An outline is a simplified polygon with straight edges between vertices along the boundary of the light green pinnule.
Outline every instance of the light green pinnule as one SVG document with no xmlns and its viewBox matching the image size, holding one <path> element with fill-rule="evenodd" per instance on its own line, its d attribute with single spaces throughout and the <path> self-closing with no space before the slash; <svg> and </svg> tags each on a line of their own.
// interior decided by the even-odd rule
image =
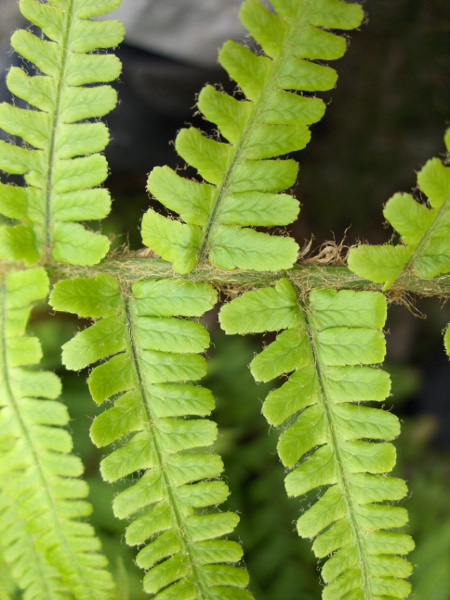
<svg viewBox="0 0 450 600">
<path fill-rule="evenodd" d="M 240 15 L 244 25 L 263 49 L 264 55 L 256 55 L 246 47 L 229 40 L 219 53 L 219 61 L 239 86 L 244 98 L 239 100 L 208 85 L 200 92 L 197 106 L 207 119 L 217 125 L 222 140 L 211 139 L 195 128 L 181 130 L 176 140 L 176 150 L 185 161 L 197 170 L 204 182 L 186 180 L 168 167 L 156 167 L 149 176 L 148 189 L 166 208 L 179 214 L 183 221 L 175 221 L 159 215 L 152 208 L 145 214 L 142 226 L 143 242 L 165 259 L 172 262 L 177 273 L 188 273 L 200 262 L 209 260 L 217 267 L 228 270 L 247 269 L 262 271 L 276 271 L 290 268 L 297 261 L 298 247 L 292 238 L 255 231 L 252 227 L 284 226 L 293 222 L 299 213 L 299 202 L 292 196 L 283 192 L 294 185 L 299 167 L 294 160 L 278 158 L 304 148 L 310 139 L 309 125 L 321 119 L 326 109 L 323 101 L 300 93 L 330 90 L 335 86 L 337 76 L 334 70 L 315 61 L 339 59 L 345 52 L 346 40 L 327 29 L 353 29 L 361 23 L 364 14 L 359 4 L 349 4 L 336 0 L 272 1 L 276 14 L 271 12 L 258 0 L 245 0 Z"/>
<path fill-rule="evenodd" d="M 397 193 L 386 204 L 383 214 L 393 227 L 401 236 L 402 243 L 395 245 L 372 246 L 368 245 L 361 245 L 350 250 L 348 261 L 350 269 L 358 275 L 372 281 L 384 284 L 384 290 L 389 289 L 402 274 L 410 272 L 419 277 L 426 278 L 434 278 L 450 272 L 450 168 L 436 157 L 428 161 L 418 174 L 417 179 L 419 188 L 428 198 L 428 206 L 415 200 L 412 195 Z M 447 151 L 450 152 L 449 136 L 447 132 L 446 139 Z"/>
<path fill-rule="evenodd" d="M 35 537 L 27 530 L 27 522 L 17 508 L 17 502 L 16 495 L 13 490 L 13 482 L 4 477 L 0 491 L 0 521 L 2 528 L 2 534 L 0 545 L 5 564 L 1 565 L 6 575 L 7 569 L 23 593 L 24 600 L 40 599 L 67 600 L 67 589 L 62 583 L 62 578 L 58 571 L 37 548 Z M 4 599 L 0 592 L 0 600 Z M 7 595 L 8 600 L 12 599 Z"/>
<path fill-rule="evenodd" d="M 316 490 L 322 490 L 315 503 L 306 509 L 297 522 L 298 534 L 313 539 L 313 551 L 318 558 L 326 560 L 321 574 L 326 584 L 323 593 L 324 600 L 406 598 L 410 592 L 410 585 L 406 580 L 413 567 L 402 557 L 415 547 L 409 535 L 392 531 L 407 524 L 406 509 L 390 504 L 403 498 L 407 491 L 404 481 L 386 475 L 395 465 L 395 448 L 390 442 L 400 433 L 399 419 L 387 411 L 364 406 L 364 402 L 383 402 L 390 392 L 389 375 L 375 366 L 384 360 L 385 342 L 382 331 L 386 318 L 386 300 L 381 293 L 326 290 L 314 290 L 304 302 L 297 297 L 294 310 L 293 296 L 298 296 L 291 283 L 286 279 L 276 287 L 249 292 L 222 307 L 220 322 L 227 333 L 262 332 L 262 321 L 268 320 L 267 331 L 285 330 L 253 360 L 250 367 L 256 381 L 268 381 L 289 373 L 288 381 L 267 395 L 262 411 L 270 425 L 283 427 L 278 444 L 278 452 L 283 465 L 291 470 L 284 481 L 288 495 L 298 497 Z M 293 316 L 286 320 L 286 309 Z"/>
<path fill-rule="evenodd" d="M 33 302 L 47 297 L 49 282 L 45 272 L 41 267 L 24 271 L 14 271 L 2 277 L 0 293 L 0 325 L 1 335 L 0 372 L 0 474 L 2 485 L 0 496 L 0 523 L 2 531 L 1 545 L 5 545 L 4 557 L 10 564 L 12 574 L 26 599 L 45 598 L 56 600 L 72 597 L 82 600 L 111 600 L 113 596 L 113 581 L 108 571 L 106 558 L 100 553 L 100 543 L 92 527 L 80 519 L 89 515 L 93 509 L 86 500 L 88 493 L 87 485 L 80 477 L 84 470 L 80 460 L 72 454 L 72 439 L 65 427 L 70 420 L 66 406 L 56 400 L 60 393 L 61 383 L 54 373 L 30 369 L 29 365 L 36 365 L 42 356 L 38 339 L 24 335 Z"/>
<path fill-rule="evenodd" d="M 7 86 L 12 93 L 27 104 L 28 108 L 2 103 L 0 107 L 0 125 L 6 132 L 23 140 L 24 147 L 10 142 L 0 141 L 0 168 L 7 173 L 24 176 L 26 185 L 22 187 L 0 183 L 0 213 L 13 220 L 13 224 L 0 228 L 0 257 L 32 264 L 48 254 L 58 261 L 82 265 L 97 264 L 109 250 L 109 240 L 104 236 L 87 230 L 79 221 L 103 219 L 109 213 L 111 202 L 109 192 L 98 186 L 107 178 L 108 168 L 105 157 L 101 153 L 109 142 L 108 128 L 102 123 L 87 120 L 104 116 L 116 106 L 117 95 L 110 85 L 98 85 L 115 80 L 121 72 L 121 62 L 111 54 L 95 54 L 96 50 L 117 46 L 123 40 L 124 28 L 118 21 L 92 20 L 118 8 L 121 0 L 105 0 L 95 3 L 90 0 L 54 0 L 44 3 L 34 0 L 21 0 L 20 8 L 23 15 L 42 30 L 45 37 L 41 38 L 26 30 L 15 31 L 11 41 L 13 49 L 37 67 L 39 74 L 30 77 L 22 68 L 12 66 L 7 78 Z"/>
<path fill-rule="evenodd" d="M 101 471 L 105 480 L 113 482 L 139 472 L 140 478 L 114 498 L 113 509 L 116 516 L 131 520 L 125 535 L 128 544 L 141 546 L 136 563 L 146 571 L 143 582 L 144 590 L 159 600 L 178 598 L 197 600 L 217 600 L 222 599 L 251 600 L 252 596 L 245 588 L 248 582 L 248 572 L 232 564 L 241 561 L 242 549 L 238 543 L 221 538 L 233 531 L 239 519 L 231 512 L 220 513 L 214 507 L 224 502 L 229 494 L 228 487 L 220 478 L 223 468 L 222 460 L 210 449 L 217 436 L 216 424 L 205 418 L 214 407 L 214 400 L 210 391 L 196 384 L 206 373 L 206 361 L 200 354 L 209 346 L 209 335 L 201 324 L 191 318 L 201 316 L 217 302 L 217 294 L 210 285 L 177 280 L 159 280 L 139 281 L 123 294 L 117 281 L 107 275 L 100 275 L 95 279 L 82 279 L 59 282 L 52 293 L 51 302 L 56 309 L 99 318 L 91 327 L 77 334 L 63 349 L 63 361 L 69 369 L 80 369 L 103 359 L 109 359 L 93 369 L 87 381 L 95 403 L 102 403 L 112 398 L 115 404 L 95 419 L 90 434 L 96 446 L 106 446 L 124 438 L 123 443 L 101 462 Z M 105 308 L 100 309 L 99 298 L 106 299 Z"/>
</svg>

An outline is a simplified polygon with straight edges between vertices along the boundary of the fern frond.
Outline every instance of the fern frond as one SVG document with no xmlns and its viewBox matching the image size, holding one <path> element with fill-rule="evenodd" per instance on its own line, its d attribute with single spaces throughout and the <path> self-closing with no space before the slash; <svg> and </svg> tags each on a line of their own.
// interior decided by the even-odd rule
<svg viewBox="0 0 450 600">
<path fill-rule="evenodd" d="M 387 203 L 383 212 L 384 216 L 402 237 L 403 244 L 378 246 L 361 245 L 350 250 L 348 261 L 350 269 L 358 275 L 374 282 L 383 283 L 385 291 L 391 287 L 402 273 L 412 271 L 415 275 L 425 278 L 433 278 L 450 272 L 450 168 L 437 158 L 430 159 L 418 174 L 417 179 L 419 188 L 428 198 L 429 207 L 417 201 L 409 194 L 395 194 Z M 447 152 L 450 152 L 450 141 L 446 136 Z"/>
<path fill-rule="evenodd" d="M 60 381 L 53 373 L 29 370 L 26 366 L 37 364 L 42 356 L 38 339 L 24 335 L 32 302 L 45 297 L 48 291 L 48 279 L 43 269 L 37 268 L 32 270 L 12 272 L 1 278 L 1 321 L 0 384 L 1 478 L 6 484 L 1 496 L 0 517 L 3 535 L 2 542 L 10 542 L 11 546 L 4 557 L 14 562 L 13 570 L 19 577 L 17 583 L 25 590 L 26 597 L 59 599 L 71 594 L 79 600 L 108 600 L 112 595 L 113 581 L 106 568 L 106 559 L 98 552 L 100 545 L 91 526 L 78 520 L 90 514 L 91 506 L 85 500 L 88 492 L 86 483 L 78 478 L 83 472 L 82 461 L 70 454 L 72 441 L 68 432 L 62 428 L 70 421 L 66 407 L 55 400 L 60 392 Z M 26 559 L 38 553 L 44 554 L 45 560 L 33 560 L 31 569 Z M 18 538 L 25 529 L 29 532 L 25 539 Z M 32 595 L 37 588 L 42 595 Z"/>
<path fill-rule="evenodd" d="M 364 14 L 360 6 L 335 0 L 305 0 L 299 3 L 288 0 L 272 0 L 277 15 L 270 12 L 257 0 L 247 0 L 241 8 L 241 20 L 262 48 L 265 55 L 256 55 L 248 49 L 234 42 L 227 42 L 220 52 L 219 61 L 240 87 L 246 99 L 240 101 L 209 86 L 205 87 L 198 98 L 198 107 L 205 117 L 217 125 L 223 141 L 206 138 L 197 128 L 183 129 L 176 139 L 176 151 L 190 165 L 196 168 L 204 183 L 185 180 L 168 167 L 156 167 L 149 176 L 148 188 L 152 195 L 169 209 L 178 213 L 184 222 L 170 220 L 149 209 L 144 217 L 142 227 L 143 242 L 172 263 L 176 271 L 182 273 L 190 272 L 197 262 L 208 259 L 218 267 L 229 270 L 234 268 L 273 271 L 290 268 L 297 259 L 298 247 L 293 239 L 255 231 L 251 226 L 273 226 L 286 225 L 294 221 L 299 211 L 298 200 L 281 192 L 295 184 L 298 167 L 294 160 L 278 160 L 280 156 L 305 147 L 310 138 L 308 125 L 321 119 L 326 108 L 320 99 L 300 95 L 295 92 L 312 92 L 333 89 L 337 78 L 335 71 L 314 61 L 339 59 L 346 50 L 346 40 L 324 29 L 353 29 L 361 23 Z"/>
<path fill-rule="evenodd" d="M 116 516 L 133 520 L 126 530 L 126 540 L 131 545 L 145 545 L 136 556 L 138 565 L 147 570 L 144 580 L 144 590 L 160 600 L 179 598 L 195 600 L 250 599 L 252 595 L 244 589 L 248 581 L 247 572 L 231 564 L 241 560 L 242 550 L 237 543 L 219 538 L 233 531 L 238 521 L 236 514 L 204 510 L 222 503 L 230 493 L 226 484 L 218 479 L 223 468 L 220 458 L 210 452 L 216 436 L 216 425 L 202 418 L 210 413 L 215 403 L 209 390 L 191 383 L 206 375 L 206 360 L 198 354 L 209 346 L 209 335 L 198 322 L 177 317 L 199 317 L 216 303 L 216 294 L 211 286 L 178 280 L 139 281 L 123 296 L 117 280 L 101 274 L 94 280 L 74 280 L 57 283 L 51 297 L 52 304 L 56 309 L 99 318 L 91 327 L 81 332 L 63 347 L 63 361 L 69 369 L 79 369 L 103 359 L 109 359 L 92 370 L 88 382 L 93 399 L 99 404 L 114 396 L 115 404 L 96 419 L 91 430 L 93 441 L 99 446 L 106 446 L 125 437 L 124 444 L 101 462 L 103 478 L 111 482 L 144 471 L 140 479 L 115 497 L 113 509 Z M 99 299 L 107 299 L 104 310 Z"/>
<path fill-rule="evenodd" d="M 278 451 L 283 464 L 292 470 L 285 479 L 287 495 L 297 497 L 321 488 L 328 488 L 298 520 L 297 529 L 301 536 L 314 538 L 313 551 L 321 560 L 331 556 L 323 566 L 322 576 L 327 585 L 323 593 L 324 600 L 382 600 L 408 597 L 410 585 L 404 580 L 411 572 L 411 565 L 401 557 L 413 548 L 411 536 L 391 531 L 407 523 L 407 510 L 384 503 L 400 500 L 406 493 L 406 484 L 401 480 L 386 476 L 395 465 L 395 450 L 390 441 L 399 434 L 399 420 L 389 412 L 362 406 L 362 402 L 384 400 L 389 393 L 390 383 L 388 374 L 372 365 L 382 362 L 385 352 L 385 341 L 381 330 L 386 320 L 386 300 L 381 293 L 326 290 L 314 290 L 306 301 L 301 301 L 289 280 L 281 280 L 276 287 L 247 293 L 221 308 L 220 322 L 227 333 L 240 333 L 285 330 L 251 362 L 251 369 L 256 381 L 269 381 L 281 375 L 292 373 L 283 385 L 269 394 L 263 406 L 263 413 L 271 425 L 286 427 L 279 438 Z"/>
<path fill-rule="evenodd" d="M 0 140 L 0 168 L 7 173 L 25 176 L 26 187 L 0 184 L 0 212 L 19 223 L 0 228 L 0 257 L 34 264 L 47 252 L 51 252 L 55 260 L 74 264 L 89 265 L 98 263 L 110 248 L 107 237 L 86 230 L 78 221 L 102 219 L 109 213 L 111 201 L 108 190 L 98 187 L 107 176 L 107 161 L 101 154 L 109 140 L 108 128 L 103 124 L 86 120 L 105 115 L 113 109 L 117 101 L 116 92 L 108 85 L 97 85 L 116 79 L 121 69 L 120 61 L 113 55 L 93 53 L 98 49 L 105 49 L 118 45 L 123 39 L 123 25 L 114 21 L 96 21 L 91 19 L 117 9 L 121 0 L 104 0 L 98 3 L 87 0 L 53 0 L 44 3 L 36 0 L 21 0 L 20 9 L 24 16 L 43 31 L 45 40 L 25 30 L 15 31 L 11 41 L 13 48 L 37 68 L 41 74 L 30 76 L 22 68 L 12 67 L 7 78 L 7 86 L 14 95 L 26 102 L 29 108 L 0 104 L 0 125 L 6 132 L 23 140 L 24 147 Z"/>
<path fill-rule="evenodd" d="M 2 481 L 2 487 L 0 491 L 0 520 L 2 535 L 0 543 L 3 547 L 3 556 L 14 580 L 19 583 L 22 590 L 24 600 L 44 599 L 55 600 L 67 600 L 67 591 L 61 581 L 61 576 L 56 568 L 46 561 L 45 557 L 36 547 L 34 537 L 27 529 L 27 523 L 18 512 L 16 498 L 13 493 L 8 493 L 8 483 Z M 10 480 L 9 487 L 14 483 Z"/>
</svg>

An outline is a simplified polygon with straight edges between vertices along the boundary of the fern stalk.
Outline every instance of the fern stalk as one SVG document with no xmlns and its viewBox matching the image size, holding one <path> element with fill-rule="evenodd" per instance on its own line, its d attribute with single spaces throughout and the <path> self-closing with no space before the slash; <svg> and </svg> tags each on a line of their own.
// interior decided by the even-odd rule
<svg viewBox="0 0 450 600">
<path fill-rule="evenodd" d="M 174 273 L 171 263 L 157 259 L 140 258 L 132 253 L 122 258 L 112 256 L 110 259 L 92 267 L 73 266 L 67 267 L 59 264 L 49 263 L 45 265 L 51 279 L 56 282 L 62 279 L 96 277 L 101 274 L 121 279 L 125 285 L 131 285 L 137 281 L 145 279 L 166 279 L 185 280 L 194 283 L 213 283 L 217 288 L 226 292 L 229 288 L 238 290 L 258 288 L 273 285 L 282 277 L 288 276 L 297 289 L 302 290 L 302 294 L 308 294 L 311 290 L 324 288 L 381 291 L 382 285 L 368 281 L 352 272 L 348 267 L 336 266 L 322 266 L 298 264 L 288 271 L 276 272 L 260 272 L 240 270 L 230 272 L 215 268 L 210 265 L 199 265 L 190 273 L 181 277 Z M 422 278 L 410 273 L 403 273 L 396 281 L 389 293 L 392 300 L 401 302 L 406 294 L 417 294 L 428 297 L 436 296 L 450 298 L 450 276 L 446 275 L 435 279 Z M 3 263 L 0 267 L 0 272 L 8 272 L 16 269 L 16 265 Z"/>
</svg>

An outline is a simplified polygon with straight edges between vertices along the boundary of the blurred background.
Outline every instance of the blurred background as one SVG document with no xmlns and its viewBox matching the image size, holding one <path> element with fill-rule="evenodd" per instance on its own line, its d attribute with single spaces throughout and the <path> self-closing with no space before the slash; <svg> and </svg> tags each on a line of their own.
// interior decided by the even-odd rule
<svg viewBox="0 0 450 600">
<path fill-rule="evenodd" d="M 299 221 L 290 230 L 301 246 L 313 237 L 313 253 L 328 239 L 351 244 L 361 239 L 380 244 L 389 240 L 392 232 L 383 226 L 382 206 L 394 192 L 415 189 L 415 174 L 430 156 L 444 156 L 443 132 L 450 124 L 450 9 L 446 0 L 365 0 L 366 23 L 350 36 L 349 52 L 336 65 L 339 75 L 338 88 L 323 96 L 328 104 L 326 117 L 312 128 L 312 141 L 297 157 L 301 175 L 294 191 L 303 206 Z M 195 97 L 204 83 L 220 83 L 227 91 L 234 88 L 216 62 L 217 48 L 227 38 L 243 39 L 244 33 L 236 18 L 241 0 L 126 0 L 118 14 L 130 31 L 118 53 L 125 68 L 117 85 L 121 105 L 107 119 L 113 140 L 106 153 L 112 170 L 107 182 L 114 199 L 112 216 L 101 225 L 103 232 L 115 237 L 115 247 L 126 245 L 133 250 L 141 247 L 138 223 L 151 202 L 145 191 L 146 176 L 154 165 L 185 166 L 171 146 L 178 130 L 189 123 L 211 132 L 210 128 L 195 111 Z M 300 502 L 287 500 L 283 484 L 284 473 L 276 455 L 277 431 L 269 429 L 261 414 L 261 402 L 274 385 L 255 385 L 246 366 L 268 339 L 227 337 L 217 328 L 215 313 L 205 317 L 212 337 L 209 372 L 205 385 L 211 386 L 218 403 L 214 414 L 221 431 L 217 446 L 226 464 L 226 478 L 232 492 L 228 505 L 242 516 L 237 535 L 243 543 L 253 591 L 259 600 L 320 600 L 317 562 L 311 552 L 309 541 L 299 540 L 294 526 L 301 510 Z M 450 365 L 444 354 L 441 331 L 450 320 L 450 308 L 436 301 L 411 299 L 414 309 L 392 304 L 387 327 L 388 341 L 387 369 L 393 376 L 393 394 L 384 405 L 402 419 L 402 436 L 397 440 L 398 464 L 395 474 L 407 480 L 410 492 L 407 503 L 410 514 L 409 531 L 418 545 L 409 558 L 415 566 L 412 600 L 450 600 L 450 441 Z M 71 428 L 91 486 L 95 521 L 119 584 L 119 600 L 144 599 L 140 586 L 141 573 L 131 565 L 134 551 L 122 543 L 125 524 L 114 519 L 110 502 L 119 489 L 102 483 L 97 470 L 103 454 L 92 446 L 88 431 L 97 410 L 87 392 L 84 376 L 64 373 L 60 359 L 60 345 L 86 324 L 59 313 L 49 319 L 45 306 L 33 316 L 32 329 L 41 339 L 47 355 L 43 367 L 55 370 L 64 378 L 64 399 L 72 415 Z M 9 35 L 22 24 L 15 0 L 0 0 L 0 78 L 17 58 L 10 53 Z M 8 91 L 1 84 L 0 100 L 8 99 Z M 314 497 L 304 498 L 305 507 Z"/>
</svg>

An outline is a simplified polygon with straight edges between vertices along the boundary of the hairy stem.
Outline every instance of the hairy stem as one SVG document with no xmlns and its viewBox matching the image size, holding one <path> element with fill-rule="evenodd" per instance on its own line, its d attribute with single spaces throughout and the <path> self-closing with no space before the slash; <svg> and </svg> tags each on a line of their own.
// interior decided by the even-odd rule
<svg viewBox="0 0 450 600">
<path fill-rule="evenodd" d="M 383 286 L 366 280 L 354 274 L 346 267 L 298 265 L 289 270 L 277 272 L 227 271 L 215 268 L 210 265 L 199 265 L 188 275 L 180 275 L 174 272 L 171 264 L 159 259 L 140 258 L 131 255 L 107 259 L 99 265 L 88 267 L 57 264 L 53 262 L 43 265 L 53 280 L 89 277 L 95 277 L 100 274 L 108 274 L 125 284 L 130 284 L 136 281 L 147 279 L 181 279 L 201 283 L 211 283 L 222 289 L 232 288 L 240 291 L 273 285 L 281 278 L 288 278 L 301 294 L 307 294 L 314 289 L 332 288 L 337 289 L 351 289 L 357 291 L 382 291 Z M 422 296 L 438 296 L 445 300 L 450 298 L 450 275 L 429 279 L 420 278 L 410 273 L 404 273 L 389 290 L 388 297 L 401 302 L 403 294 L 410 293 Z M 0 268 L 4 272 L 20 269 L 18 265 L 4 262 Z"/>
</svg>

